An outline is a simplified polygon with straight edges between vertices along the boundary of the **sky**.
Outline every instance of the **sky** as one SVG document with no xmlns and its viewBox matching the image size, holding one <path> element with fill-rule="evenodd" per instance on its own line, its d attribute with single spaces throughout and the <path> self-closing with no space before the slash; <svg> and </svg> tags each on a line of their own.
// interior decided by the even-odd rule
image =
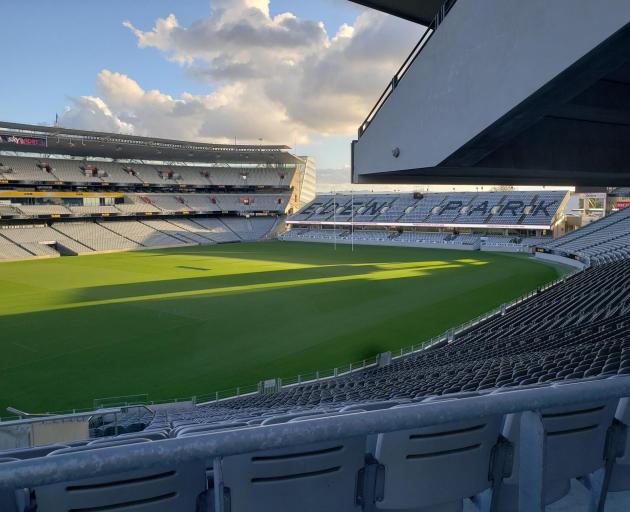
<svg viewBox="0 0 630 512">
<path fill-rule="evenodd" d="M 58 113 L 61 126 L 181 139 L 220 142 L 286 143 L 298 154 L 313 156 L 331 181 L 341 183 L 349 181 L 350 145 L 357 128 L 421 34 L 423 27 L 357 6 L 346 0 L 110 0 L 103 2 L 80 0 L 33 0 L 29 2 L 2 2 L 4 54 L 1 84 L 0 120 L 51 125 Z"/>
</svg>

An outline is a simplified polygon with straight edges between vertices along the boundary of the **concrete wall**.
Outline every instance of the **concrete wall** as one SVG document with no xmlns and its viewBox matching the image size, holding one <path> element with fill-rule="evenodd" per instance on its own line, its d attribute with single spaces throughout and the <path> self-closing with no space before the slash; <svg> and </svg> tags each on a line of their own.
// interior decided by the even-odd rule
<svg viewBox="0 0 630 512">
<path fill-rule="evenodd" d="M 89 438 L 89 417 L 82 418 L 70 418 L 63 420 L 46 421 L 45 419 L 38 421 L 17 425 L 10 425 L 4 426 L 0 422 L 0 450 L 7 450 L 15 448 L 25 448 L 50 444 L 68 442 L 78 440 L 83 440 Z"/>
<path fill-rule="evenodd" d="M 4 426 L 0 422 L 0 450 L 8 450 L 18 448 L 26 448 L 32 446 L 32 432 L 31 425 L 17 425 L 8 427 Z"/>
<path fill-rule="evenodd" d="M 437 165 L 478 134 L 626 24 L 630 18 L 630 1 L 623 0 L 459 0 L 355 146 L 354 159 L 354 173 L 366 173 L 432 167 Z M 394 158 L 391 151 L 395 147 L 400 148 L 400 158 Z"/>
<path fill-rule="evenodd" d="M 32 440 L 33 446 L 41 446 L 49 444 L 68 442 L 78 440 L 83 440 L 89 438 L 89 421 L 87 418 L 79 420 L 35 423 L 32 426 Z"/>
<path fill-rule="evenodd" d="M 520 246 L 512 247 L 514 246 L 498 245 L 482 245 L 480 248 L 481 251 L 496 252 L 509 252 L 516 253 L 529 252 L 528 250 Z"/>
<path fill-rule="evenodd" d="M 586 266 L 585 264 L 576 260 L 569 258 L 562 257 L 562 256 L 545 253 L 535 253 L 536 258 L 548 261 L 559 263 L 580 269 L 584 269 Z"/>
<path fill-rule="evenodd" d="M 355 239 L 354 246 L 367 245 L 386 246 L 415 248 L 438 249 L 449 249 L 467 251 L 477 250 L 477 247 L 472 245 L 454 244 L 435 244 L 425 243 L 409 244 L 409 245 L 398 242 L 388 241 L 376 241 L 372 242 L 363 240 L 359 241 Z M 317 240 L 303 238 L 305 239 L 294 240 L 290 239 L 285 241 L 292 242 L 302 242 L 319 243 L 334 244 L 334 241 L 330 240 Z M 353 242 L 349 239 L 345 239 L 341 240 L 337 240 L 337 244 L 351 245 Z"/>
</svg>

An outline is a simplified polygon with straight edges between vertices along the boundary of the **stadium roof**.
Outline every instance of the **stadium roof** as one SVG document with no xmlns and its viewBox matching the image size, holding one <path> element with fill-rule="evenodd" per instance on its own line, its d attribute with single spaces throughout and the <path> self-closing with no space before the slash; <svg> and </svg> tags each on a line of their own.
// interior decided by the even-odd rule
<svg viewBox="0 0 630 512">
<path fill-rule="evenodd" d="M 366 6 L 398 17 L 428 26 L 434 19 L 437 15 L 440 8 L 444 3 L 444 0 L 351 0 L 352 2 Z"/>
<path fill-rule="evenodd" d="M 100 157 L 105 158 L 172 161 L 276 163 L 295 164 L 303 161 L 288 152 L 290 148 L 285 145 L 266 145 L 216 144 L 176 140 L 70 129 L 54 126 L 44 126 L 5 122 L 0 122 L 0 150 L 33 153 L 58 154 L 82 157 Z"/>
</svg>

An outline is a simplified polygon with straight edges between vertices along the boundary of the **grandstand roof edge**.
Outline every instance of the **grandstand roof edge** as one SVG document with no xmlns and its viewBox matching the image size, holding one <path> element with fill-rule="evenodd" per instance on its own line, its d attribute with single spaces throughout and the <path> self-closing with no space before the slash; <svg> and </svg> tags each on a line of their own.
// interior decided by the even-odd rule
<svg viewBox="0 0 630 512">
<path fill-rule="evenodd" d="M 433 21 L 445 0 L 425 0 L 422 2 L 411 2 L 407 0 L 350 0 L 351 2 L 383 12 L 409 21 L 427 26 Z"/>
<path fill-rule="evenodd" d="M 302 159 L 289 153 L 290 147 L 286 145 L 241 144 L 220 144 L 141 136 L 73 129 L 54 126 L 32 125 L 28 124 L 0 121 L 0 150 L 8 151 L 61 153 L 73 156 L 103 156 L 111 158 L 132 158 L 147 159 L 159 157 L 163 159 L 203 161 L 212 156 L 237 159 L 246 155 L 255 155 L 261 158 L 280 158 L 286 163 L 303 163 Z"/>
</svg>

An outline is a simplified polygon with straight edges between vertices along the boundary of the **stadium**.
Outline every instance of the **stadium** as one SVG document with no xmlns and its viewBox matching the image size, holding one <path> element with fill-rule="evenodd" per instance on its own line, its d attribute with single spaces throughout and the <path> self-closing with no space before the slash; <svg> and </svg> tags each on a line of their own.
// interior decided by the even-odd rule
<svg viewBox="0 0 630 512">
<path fill-rule="evenodd" d="M 622 1 L 606 0 L 595 8 L 586 0 L 569 16 L 569 2 L 490 0 L 486 2 L 359 0 L 354 3 L 428 27 L 363 123 L 351 145 L 353 187 L 344 192 L 318 192 L 314 157 L 297 154 L 290 145 L 213 143 L 0 121 L 0 512 L 114 511 L 129 512 L 329 512 L 451 512 L 624 511 L 630 508 L 630 176 L 629 164 L 630 8 Z M 414 192 L 370 192 L 370 184 L 417 184 Z M 563 45 L 554 44 L 558 20 L 562 20 Z M 485 34 L 475 30 L 484 19 Z"/>
</svg>

